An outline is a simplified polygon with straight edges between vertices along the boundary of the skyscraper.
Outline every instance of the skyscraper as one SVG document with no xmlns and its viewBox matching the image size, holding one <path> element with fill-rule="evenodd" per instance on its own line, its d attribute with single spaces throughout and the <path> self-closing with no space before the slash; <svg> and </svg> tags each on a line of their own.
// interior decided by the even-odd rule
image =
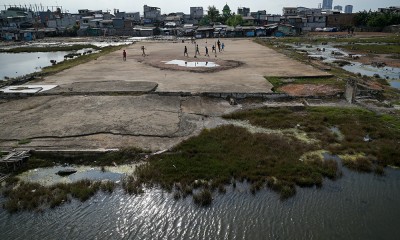
<svg viewBox="0 0 400 240">
<path fill-rule="evenodd" d="M 344 12 L 347 13 L 352 13 L 353 9 L 353 5 L 346 5 L 345 8 Z"/>
<path fill-rule="evenodd" d="M 334 0 L 323 0 L 322 7 L 322 9 L 326 10 L 330 10 L 332 9 L 333 1 Z"/>
</svg>

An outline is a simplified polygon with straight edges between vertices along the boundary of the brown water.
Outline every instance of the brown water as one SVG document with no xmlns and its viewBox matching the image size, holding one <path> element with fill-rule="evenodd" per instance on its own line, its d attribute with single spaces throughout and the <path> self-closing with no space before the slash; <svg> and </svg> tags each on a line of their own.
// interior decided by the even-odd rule
<svg viewBox="0 0 400 240">
<path fill-rule="evenodd" d="M 171 195 L 158 189 L 148 190 L 142 196 L 129 196 L 118 190 L 110 195 L 100 193 L 84 204 L 76 201 L 43 213 L 32 213 L 26 212 L 10 215 L 4 210 L 0 209 L 0 239 L 397 239 L 400 234 L 400 224 L 398 218 L 400 214 L 400 170 L 386 169 L 386 176 L 382 177 L 371 174 L 356 173 L 343 169 L 343 177 L 335 181 L 325 180 L 322 188 L 298 188 L 296 196 L 285 201 L 280 201 L 277 194 L 267 189 L 262 190 L 255 195 L 250 194 L 246 183 L 236 185 L 236 189 L 229 188 L 225 195 L 214 194 L 215 199 L 210 207 L 204 208 L 194 205 L 191 198 L 175 201 Z"/>
</svg>

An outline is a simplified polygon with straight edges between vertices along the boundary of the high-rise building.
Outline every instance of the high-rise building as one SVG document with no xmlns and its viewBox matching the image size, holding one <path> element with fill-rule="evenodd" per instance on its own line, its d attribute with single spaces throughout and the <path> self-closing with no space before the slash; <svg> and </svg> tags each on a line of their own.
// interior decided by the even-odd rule
<svg viewBox="0 0 400 240">
<path fill-rule="evenodd" d="M 343 7 L 339 5 L 335 6 L 334 5 L 334 10 L 341 11 L 343 10 Z"/>
<path fill-rule="evenodd" d="M 344 12 L 347 13 L 352 13 L 353 11 L 353 5 L 346 5 L 345 8 Z"/>
<path fill-rule="evenodd" d="M 323 0 L 322 7 L 322 9 L 327 10 L 332 10 L 333 0 Z"/>
</svg>

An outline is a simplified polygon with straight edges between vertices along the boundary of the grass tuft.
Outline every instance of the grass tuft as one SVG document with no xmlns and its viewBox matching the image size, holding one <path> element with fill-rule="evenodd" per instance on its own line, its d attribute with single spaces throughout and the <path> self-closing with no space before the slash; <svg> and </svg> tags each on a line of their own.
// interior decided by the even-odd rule
<svg viewBox="0 0 400 240">
<path fill-rule="evenodd" d="M 193 195 L 193 199 L 195 203 L 201 206 L 207 206 L 211 204 L 212 202 L 212 194 L 210 190 L 208 189 L 202 189 L 200 192 Z"/>
</svg>

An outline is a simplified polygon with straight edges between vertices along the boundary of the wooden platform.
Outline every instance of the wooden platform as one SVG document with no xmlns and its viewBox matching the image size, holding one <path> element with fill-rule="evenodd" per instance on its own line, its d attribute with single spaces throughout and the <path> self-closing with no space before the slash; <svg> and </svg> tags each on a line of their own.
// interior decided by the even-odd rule
<svg viewBox="0 0 400 240">
<path fill-rule="evenodd" d="M 1 165 L 5 165 L 7 168 L 11 166 L 13 166 L 14 171 L 15 170 L 20 166 L 21 166 L 24 160 L 30 157 L 29 152 L 29 150 L 24 150 L 20 151 L 12 151 L 10 152 L 5 156 L 1 158 L 0 159 L 0 163 Z"/>
</svg>

